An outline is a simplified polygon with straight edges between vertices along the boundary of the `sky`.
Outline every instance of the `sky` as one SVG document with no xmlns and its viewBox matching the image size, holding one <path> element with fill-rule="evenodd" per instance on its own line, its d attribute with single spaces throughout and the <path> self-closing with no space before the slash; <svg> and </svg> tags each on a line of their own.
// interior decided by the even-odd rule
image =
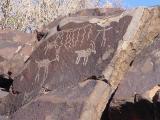
<svg viewBox="0 0 160 120">
<path fill-rule="evenodd" d="M 141 6 L 149 6 L 160 5 L 160 0 L 123 0 L 123 6 L 129 8 Z"/>
</svg>

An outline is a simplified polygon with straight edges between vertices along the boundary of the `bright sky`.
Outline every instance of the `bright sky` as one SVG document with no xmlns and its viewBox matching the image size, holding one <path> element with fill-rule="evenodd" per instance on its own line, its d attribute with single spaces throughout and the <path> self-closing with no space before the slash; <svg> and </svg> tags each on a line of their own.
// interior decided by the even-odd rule
<svg viewBox="0 0 160 120">
<path fill-rule="evenodd" d="M 123 0 L 123 3 L 124 7 L 130 8 L 140 6 L 149 6 L 160 5 L 160 0 Z"/>
</svg>

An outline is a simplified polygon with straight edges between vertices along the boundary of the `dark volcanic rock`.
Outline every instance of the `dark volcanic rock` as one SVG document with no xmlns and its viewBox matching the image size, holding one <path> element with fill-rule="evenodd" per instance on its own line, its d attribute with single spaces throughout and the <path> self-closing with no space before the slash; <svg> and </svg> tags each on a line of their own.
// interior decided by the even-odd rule
<svg viewBox="0 0 160 120">
<path fill-rule="evenodd" d="M 84 104 L 87 100 L 88 97 L 92 92 L 96 84 L 96 81 L 87 81 L 84 83 L 80 83 L 79 85 L 75 86 L 71 86 L 65 89 L 58 90 L 54 91 L 48 90 L 44 88 L 41 92 L 40 94 L 41 96 L 36 97 L 35 101 L 26 105 L 21 109 L 14 114 L 12 118 L 12 120 L 19 120 L 23 117 L 24 120 L 61 120 L 66 119 L 64 120 L 78 119 L 80 118 L 80 114 L 83 110 Z"/>
<path fill-rule="evenodd" d="M 47 39 L 34 51 L 22 73 L 20 76 L 18 76 L 14 83 L 14 88 L 18 91 L 22 93 L 26 92 L 30 94 L 27 99 L 31 97 L 35 97 L 38 93 L 39 90 L 43 87 L 47 87 L 52 90 L 59 89 L 65 89 L 69 86 L 78 84 L 82 80 L 86 79 L 93 75 L 98 76 L 102 75 L 102 72 L 109 63 L 113 56 L 115 51 L 116 51 L 119 40 L 121 40 L 127 28 L 127 27 L 131 20 L 132 16 L 124 16 L 117 22 L 111 22 L 109 26 L 103 27 L 96 24 L 86 23 L 88 22 L 78 24 L 72 23 L 67 24 L 63 27 L 63 31 L 61 31 L 51 37 Z M 21 85 L 19 85 L 19 81 L 21 81 Z M 24 98 L 23 102 L 26 103 Z"/>
<path fill-rule="evenodd" d="M 117 11 L 112 9 L 110 13 L 100 17 L 95 12 L 95 16 L 91 14 L 90 18 L 85 16 L 75 17 L 68 17 L 63 19 L 54 27 L 50 29 L 46 37 L 41 40 L 38 46 L 26 62 L 25 65 L 18 76 L 14 79 L 13 85 L 14 91 L 20 94 L 10 94 L 0 103 L 0 114 L 9 114 L 10 120 L 79 120 L 99 120 L 106 105 L 108 106 L 112 99 L 117 96 L 120 87 L 117 86 L 124 81 L 120 81 L 126 78 L 125 73 L 129 74 L 130 65 L 134 66 L 138 54 L 140 55 L 142 50 L 146 50 L 148 45 L 157 40 L 155 39 L 160 32 L 160 28 L 158 27 L 160 19 L 159 17 L 160 11 L 158 7 L 156 8 L 139 8 L 134 10 L 122 12 L 121 10 Z M 154 101 L 154 105 L 147 100 L 146 103 L 141 105 L 147 107 L 147 109 L 156 109 L 158 103 Z M 160 86 L 157 86 L 143 95 L 146 96 L 156 90 Z M 147 110 L 148 118 L 158 112 L 149 113 Z M 142 106 L 138 104 L 142 98 L 140 96 L 137 101 L 138 107 Z M 152 70 L 148 66 L 143 69 L 148 71 Z M 141 115 L 141 111 L 137 111 L 136 115 Z M 131 107 L 135 110 L 134 104 Z M 133 116 L 133 120 L 138 119 Z M 155 99 L 159 99 L 156 95 Z M 111 113 L 109 117 L 113 117 Z M 117 92 L 114 97 L 114 93 Z"/>
<path fill-rule="evenodd" d="M 14 82 L 14 89 L 20 93 L 16 98 L 16 104 L 15 108 L 19 108 L 20 106 L 24 105 L 34 99 L 35 101 L 40 94 L 40 91 L 44 88 L 49 89 L 49 91 L 55 91 L 59 92 L 66 91 L 68 87 L 77 86 L 81 82 L 89 78 L 94 75 L 98 77 L 101 76 L 105 68 L 110 62 L 118 46 L 118 42 L 122 39 L 133 16 L 127 15 L 123 16 L 114 16 L 118 18 L 112 21 L 105 21 L 106 25 L 102 23 L 95 21 L 95 19 L 89 20 L 86 22 L 79 23 L 73 22 L 68 23 L 62 26 L 62 30 L 51 36 L 46 38 L 38 47 L 32 54 L 29 60 L 28 60 L 24 69 Z M 37 114 L 48 109 L 41 106 L 52 106 L 51 103 L 38 101 L 26 106 L 23 113 L 22 109 L 18 110 L 15 114 L 13 118 L 17 120 L 21 118 L 17 116 L 23 116 L 25 120 L 29 119 L 25 113 L 30 111 L 34 107 L 32 106 L 36 107 L 39 103 L 42 109 L 38 109 Z M 94 90 L 94 88 L 87 87 L 85 91 L 90 93 L 85 95 L 81 102 L 79 103 L 77 97 L 74 102 L 78 102 L 77 105 L 79 113 L 78 114 L 77 119 L 80 118 L 80 114 L 82 114 L 81 109 L 85 109 L 85 100 L 87 103 L 88 96 L 90 96 Z M 55 111 L 52 116 L 56 115 L 56 109 L 60 109 L 62 107 L 54 108 L 54 104 L 50 109 L 49 115 L 52 110 Z M 67 117 L 66 119 L 76 117 L 74 111 L 71 116 L 69 114 L 69 117 L 60 115 L 59 118 Z M 73 89 L 73 94 L 76 94 L 77 91 L 81 91 L 81 88 L 75 88 L 75 90 Z M 66 112 L 71 110 L 67 107 L 66 109 L 62 109 L 61 112 L 68 113 Z M 72 94 L 71 92 L 59 96 L 63 99 L 64 95 L 69 96 Z M 37 116 L 36 120 L 37 119 L 41 119 L 45 116 L 45 112 L 43 116 Z M 74 103 L 69 103 L 73 106 L 72 110 L 76 109 L 76 106 L 74 106 Z M 104 82 L 101 83 L 106 86 L 109 90 L 109 86 Z M 71 101 L 71 98 L 66 100 L 67 103 Z M 60 102 L 58 106 L 60 106 L 64 103 Z M 30 119 L 35 119 L 33 115 Z M 102 19 L 98 21 L 103 21 Z"/>
</svg>

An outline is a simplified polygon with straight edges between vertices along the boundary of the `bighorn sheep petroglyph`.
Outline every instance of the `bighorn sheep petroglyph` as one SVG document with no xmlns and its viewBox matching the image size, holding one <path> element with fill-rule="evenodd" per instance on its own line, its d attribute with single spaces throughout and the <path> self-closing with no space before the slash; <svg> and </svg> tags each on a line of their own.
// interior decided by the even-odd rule
<svg viewBox="0 0 160 120">
<path fill-rule="evenodd" d="M 84 58 L 83 65 L 85 66 L 86 65 L 88 61 L 88 57 L 93 53 L 96 54 L 95 46 L 92 44 L 91 43 L 91 48 L 84 49 L 82 50 L 78 50 L 74 52 L 77 54 L 76 62 L 74 63 L 79 64 L 81 58 Z"/>
</svg>

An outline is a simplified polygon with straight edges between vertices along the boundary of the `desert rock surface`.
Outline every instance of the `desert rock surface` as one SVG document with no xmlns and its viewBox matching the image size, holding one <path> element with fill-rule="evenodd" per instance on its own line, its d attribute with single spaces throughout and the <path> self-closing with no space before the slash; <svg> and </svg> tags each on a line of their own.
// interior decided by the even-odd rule
<svg viewBox="0 0 160 120">
<path fill-rule="evenodd" d="M 1 99 L 0 108 L 0 113 L 4 119 L 11 120 L 95 120 L 156 120 L 160 119 L 160 102 L 160 95 L 159 97 L 160 84 L 159 76 L 160 69 L 160 7 L 154 7 L 150 8 L 138 8 L 126 11 L 119 9 L 110 8 L 97 10 L 97 9 L 82 11 L 70 16 L 60 18 L 39 31 L 45 34 L 37 44 L 37 35 L 33 34 L 27 34 L 8 32 L 0 31 L 0 43 L 5 44 L 1 47 L 8 46 L 0 51 L 1 61 L 14 64 L 11 66 L 3 65 L 1 73 L 6 74 L 10 70 L 13 74 L 13 87 L 16 94 L 10 93 Z M 4 36 L 9 35 L 14 34 L 10 38 Z M 11 43 L 7 43 L 9 39 L 13 39 Z M 137 108 L 144 108 L 137 112 Z M 9 52 L 5 55 L 3 51 Z M 8 47 L 13 49 L 7 49 Z"/>
</svg>

